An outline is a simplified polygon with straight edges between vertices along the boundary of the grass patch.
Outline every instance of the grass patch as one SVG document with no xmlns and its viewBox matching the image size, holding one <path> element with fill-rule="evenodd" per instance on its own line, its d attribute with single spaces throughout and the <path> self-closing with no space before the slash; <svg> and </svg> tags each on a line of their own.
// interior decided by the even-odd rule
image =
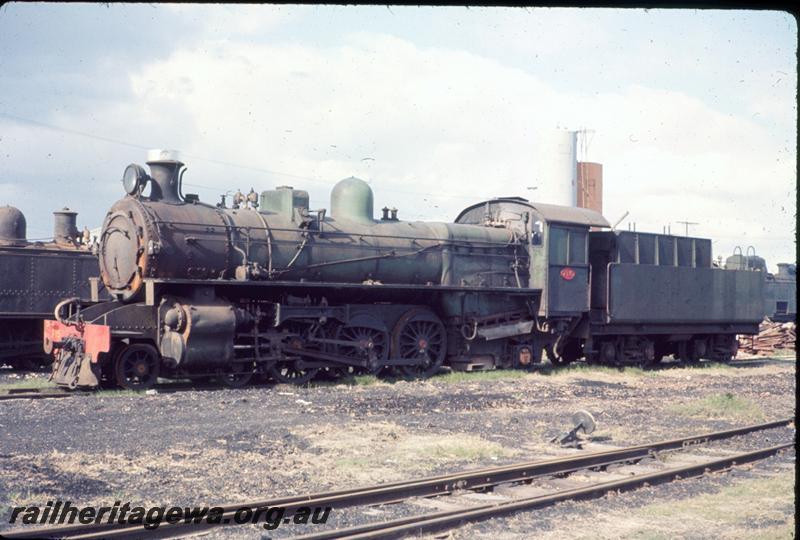
<svg viewBox="0 0 800 540">
<path fill-rule="evenodd" d="M 773 527 L 766 528 L 751 535 L 749 540 L 758 540 L 795 539 L 795 521 L 794 516 L 790 516 L 788 522 L 782 525 Z"/>
<path fill-rule="evenodd" d="M 596 365 L 592 365 L 584 363 L 574 363 L 564 366 L 544 366 L 535 372 L 545 376 L 589 375 L 596 374 L 631 376 L 636 377 L 653 377 L 657 376 L 658 371 L 648 370 L 633 366 L 624 366 L 616 367 Z"/>
<path fill-rule="evenodd" d="M 723 394 L 716 394 L 684 404 L 678 404 L 668 407 L 673 412 L 684 416 L 711 419 L 739 420 L 752 421 L 760 421 L 764 419 L 764 413 L 760 406 L 751 400 L 728 393 Z"/>
<path fill-rule="evenodd" d="M 360 484 L 378 481 L 391 481 L 437 470 L 443 465 L 457 463 L 460 467 L 467 463 L 493 461 L 516 455 L 518 451 L 475 435 L 462 433 L 435 434 L 416 432 L 396 424 L 385 422 L 357 422 L 342 426 L 334 432 L 320 428 L 318 433 L 303 432 L 311 444 L 308 450 L 310 457 L 339 481 Z"/>
<path fill-rule="evenodd" d="M 476 436 L 468 435 L 453 435 L 448 437 L 426 436 L 410 437 L 398 445 L 398 452 L 406 454 L 409 460 L 417 460 L 421 454 L 438 461 L 467 460 L 473 460 L 511 456 L 514 452 L 496 443 L 488 441 Z"/>
<path fill-rule="evenodd" d="M 142 391 L 119 389 L 110 389 L 108 390 L 99 390 L 93 393 L 92 396 L 97 397 L 121 397 L 140 396 L 147 395 Z"/>
<path fill-rule="evenodd" d="M 635 366 L 613 367 L 590 365 L 583 363 L 576 363 L 565 366 L 553 366 L 549 365 L 537 366 L 532 370 L 516 369 L 504 369 L 482 370 L 468 372 L 464 371 L 451 371 L 433 376 L 427 380 L 432 382 L 453 383 L 462 383 L 488 381 L 512 381 L 526 378 L 537 374 L 547 376 L 562 376 L 579 375 L 583 376 L 600 375 L 643 377 L 653 377 L 658 376 L 658 371 L 645 370 Z M 308 383 L 313 387 L 326 387 L 342 385 L 353 386 L 368 386 L 376 384 L 393 384 L 399 381 L 415 382 L 423 379 L 393 375 L 386 375 L 379 377 L 372 375 L 352 375 L 331 381 L 317 380 Z"/>
<path fill-rule="evenodd" d="M 371 466 L 370 460 L 366 458 L 343 458 L 337 460 L 334 462 L 336 467 L 347 470 L 350 469 L 356 470 L 362 468 Z"/>
<path fill-rule="evenodd" d="M 689 363 L 681 365 L 680 368 L 695 370 L 705 370 L 709 369 L 730 370 L 734 368 L 729 363 L 725 363 L 721 362 L 712 361 L 710 362 L 703 362 L 695 364 L 691 364 Z"/>
<path fill-rule="evenodd" d="M 775 520 L 783 520 L 794 511 L 794 472 L 784 472 L 773 477 L 749 479 L 743 480 L 733 485 L 724 487 L 715 493 L 705 494 L 683 500 L 673 501 L 645 506 L 637 512 L 644 517 L 660 519 L 677 518 L 681 520 L 701 520 L 715 522 L 726 522 L 734 525 L 743 524 L 755 518 Z"/>
<path fill-rule="evenodd" d="M 381 452 L 339 459 L 336 463 L 339 467 L 348 468 L 377 467 L 383 464 L 392 464 L 404 469 L 417 466 L 419 457 L 423 455 L 428 464 L 444 463 L 454 461 L 470 461 L 510 456 L 511 452 L 500 445 L 475 436 L 465 435 L 456 435 L 449 437 L 426 435 L 412 435 L 405 437 L 400 437 Z"/>
<path fill-rule="evenodd" d="M 477 438 L 459 438 L 454 440 L 446 440 L 429 444 L 415 445 L 415 449 L 418 448 L 422 454 L 445 461 L 458 460 L 474 460 L 490 458 L 504 457 L 510 454 L 503 447 L 496 443 L 490 442 Z"/>
<path fill-rule="evenodd" d="M 376 384 L 382 381 L 377 376 L 373 375 L 356 375 L 349 378 L 350 380 L 350 384 L 354 386 L 368 386 Z"/>
<path fill-rule="evenodd" d="M 454 383 L 487 381 L 512 380 L 524 378 L 530 373 L 522 370 L 504 369 L 505 370 L 494 370 L 467 372 L 453 371 L 443 374 L 434 376 L 427 380 L 434 382 Z M 312 381 L 311 386 L 336 386 L 340 385 L 355 386 L 369 386 L 377 384 L 393 384 L 401 381 L 414 382 L 425 380 L 411 377 L 389 376 L 378 377 L 373 375 L 355 375 L 346 377 L 333 381 Z"/>
<path fill-rule="evenodd" d="M 522 370 L 507 369 L 505 370 L 498 370 L 476 371 L 471 372 L 455 371 L 433 377 L 430 381 L 452 383 L 485 381 L 512 380 L 524 378 L 528 376 L 530 372 Z"/>
<path fill-rule="evenodd" d="M 372 375 L 350 375 L 334 380 L 313 380 L 306 384 L 310 387 L 322 387 L 351 386 L 369 386 L 381 383 L 393 383 L 397 379 L 382 378 Z"/>
<path fill-rule="evenodd" d="M 794 538 L 794 470 L 784 470 L 774 476 L 742 479 L 733 484 L 717 488 L 714 492 L 695 495 L 672 497 L 664 501 L 611 512 L 596 518 L 591 529 L 573 527 L 566 530 L 564 536 L 569 536 L 577 540 L 613 539 L 620 540 L 666 540 L 676 538 L 695 538 L 756 539 L 760 540 Z"/>
<path fill-rule="evenodd" d="M 13 382 L 7 383 L 0 385 L 0 392 L 1 392 L 13 389 L 35 389 L 54 388 L 57 386 L 46 378 L 38 377 L 32 377 Z"/>
</svg>

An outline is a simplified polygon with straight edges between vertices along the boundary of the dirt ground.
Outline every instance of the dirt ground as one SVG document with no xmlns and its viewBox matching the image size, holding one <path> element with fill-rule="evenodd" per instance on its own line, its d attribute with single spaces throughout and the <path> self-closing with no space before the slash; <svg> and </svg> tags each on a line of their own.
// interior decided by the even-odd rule
<svg viewBox="0 0 800 540">
<path fill-rule="evenodd" d="M 796 388 L 794 359 L 766 360 L 738 365 L 669 366 L 653 371 L 576 366 L 530 373 L 514 371 L 441 375 L 426 381 L 387 382 L 364 376 L 344 383 L 319 383 L 307 387 L 259 386 L 238 390 L 170 390 L 164 385 L 155 395 L 114 392 L 56 400 L 0 401 L 0 531 L 7 528 L 11 508 L 59 499 L 82 505 L 107 506 L 118 500 L 151 505 L 209 505 L 368 484 L 573 453 L 548 441 L 571 427 L 570 416 L 579 409 L 591 411 L 598 428 L 587 440 L 585 450 L 628 445 L 794 416 Z M 790 451 L 748 467 L 588 501 L 560 503 L 553 507 L 464 526 L 449 533 L 452 538 L 490 537 L 495 538 L 791 538 L 794 531 L 794 451 Z M 334 511 L 329 524 L 357 524 L 406 514 L 437 511 L 436 503 L 418 501 L 403 505 Z M 699 453 L 728 449 L 755 448 L 794 439 L 793 426 L 716 444 Z M 281 538 L 317 530 L 310 527 L 267 530 L 253 526 L 216 528 L 209 537 Z M 42 386 L 42 375 L 20 376 L 1 369 L 0 386 Z"/>
</svg>

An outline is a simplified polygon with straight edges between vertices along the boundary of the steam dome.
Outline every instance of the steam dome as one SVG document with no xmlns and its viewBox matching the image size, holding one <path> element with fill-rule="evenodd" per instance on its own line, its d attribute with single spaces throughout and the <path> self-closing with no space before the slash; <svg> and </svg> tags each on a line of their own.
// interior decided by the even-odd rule
<svg viewBox="0 0 800 540">
<path fill-rule="evenodd" d="M 23 213 L 19 209 L 9 206 L 0 207 L 0 244 L 10 245 L 19 244 L 24 244 L 26 241 L 26 220 Z"/>
<path fill-rule="evenodd" d="M 338 182 L 334 187 L 331 193 L 331 213 L 332 217 L 338 220 L 344 220 L 364 222 L 367 221 L 374 221 L 373 210 L 373 192 L 369 185 L 363 180 L 353 177 L 349 177 Z"/>
</svg>

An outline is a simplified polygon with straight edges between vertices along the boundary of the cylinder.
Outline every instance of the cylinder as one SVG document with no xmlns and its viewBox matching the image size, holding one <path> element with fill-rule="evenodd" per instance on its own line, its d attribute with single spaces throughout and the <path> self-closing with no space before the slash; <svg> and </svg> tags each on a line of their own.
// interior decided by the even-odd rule
<svg viewBox="0 0 800 540">
<path fill-rule="evenodd" d="M 53 239 L 56 244 L 74 244 L 79 235 L 76 223 L 77 212 L 71 211 L 66 206 L 62 210 L 53 212 L 54 216 L 54 228 Z"/>
</svg>

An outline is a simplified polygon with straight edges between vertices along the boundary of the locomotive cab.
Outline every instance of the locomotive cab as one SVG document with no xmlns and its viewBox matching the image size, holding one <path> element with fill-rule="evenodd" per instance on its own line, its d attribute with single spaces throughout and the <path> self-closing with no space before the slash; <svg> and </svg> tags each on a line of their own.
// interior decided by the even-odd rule
<svg viewBox="0 0 800 540">
<path fill-rule="evenodd" d="M 610 227 L 609 223 L 598 213 L 589 209 L 532 203 L 523 198 L 510 197 L 494 199 L 468 208 L 459 215 L 455 222 L 508 228 L 527 238 L 529 257 L 528 288 L 544 291 L 538 309 L 538 315 L 542 317 L 553 317 L 574 316 L 589 311 L 589 282 L 588 245 L 587 238 L 590 227 Z"/>
</svg>

